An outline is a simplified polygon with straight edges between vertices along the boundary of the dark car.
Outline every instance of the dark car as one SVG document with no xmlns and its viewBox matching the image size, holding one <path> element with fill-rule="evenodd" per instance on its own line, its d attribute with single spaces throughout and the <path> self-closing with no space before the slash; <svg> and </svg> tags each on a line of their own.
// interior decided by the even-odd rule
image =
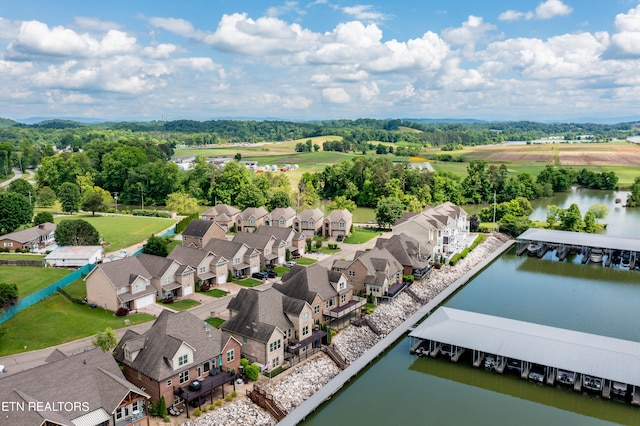
<svg viewBox="0 0 640 426">
<path fill-rule="evenodd" d="M 265 278 L 267 278 L 267 274 L 263 271 L 258 271 L 260 272 L 255 272 L 251 275 L 252 277 L 253 278 L 261 280 Z"/>
<path fill-rule="evenodd" d="M 344 238 L 344 235 L 341 234 L 337 236 L 337 240 L 338 242 L 342 242 Z"/>
<path fill-rule="evenodd" d="M 269 278 L 275 278 L 277 277 L 277 273 L 274 271 L 270 269 L 265 269 L 267 270 L 263 270 L 262 273 L 267 274 L 265 275 Z"/>
</svg>

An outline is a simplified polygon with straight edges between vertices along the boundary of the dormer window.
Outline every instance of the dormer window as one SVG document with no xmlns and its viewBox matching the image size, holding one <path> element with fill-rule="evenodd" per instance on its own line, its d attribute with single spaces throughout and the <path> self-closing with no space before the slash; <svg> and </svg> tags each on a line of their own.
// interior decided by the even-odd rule
<svg viewBox="0 0 640 426">
<path fill-rule="evenodd" d="M 285 222 L 282 218 L 279 223 L 281 224 L 279 225 L 284 225 L 285 223 Z"/>
<path fill-rule="evenodd" d="M 178 365 L 180 366 L 188 364 L 189 360 L 188 359 L 188 354 L 184 354 L 178 358 Z"/>
<path fill-rule="evenodd" d="M 129 349 L 125 348 L 124 351 L 124 355 L 126 360 L 132 361 L 133 359 L 131 351 Z"/>
</svg>

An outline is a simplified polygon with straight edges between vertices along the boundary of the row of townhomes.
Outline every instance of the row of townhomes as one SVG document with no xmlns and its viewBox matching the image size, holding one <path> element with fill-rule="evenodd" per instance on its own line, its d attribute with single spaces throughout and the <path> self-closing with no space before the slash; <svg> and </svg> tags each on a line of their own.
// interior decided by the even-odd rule
<svg viewBox="0 0 640 426">
<path fill-rule="evenodd" d="M 317 209 L 303 211 L 298 216 L 292 208 L 278 208 L 269 213 L 263 208 L 248 208 L 242 211 L 226 205 L 218 205 L 201 214 L 201 219 L 192 220 L 182 233 L 182 246 L 176 246 L 166 258 L 148 255 L 143 255 L 100 264 L 86 277 L 88 302 L 114 311 L 120 308 L 137 310 L 153 304 L 159 299 L 178 299 L 194 292 L 196 283 L 203 289 L 226 283 L 230 274 L 234 278 L 247 276 L 266 268 L 273 268 L 286 262 L 287 250 L 293 258 L 304 256 L 307 237 L 320 234 L 330 236 L 347 235 L 352 225 L 352 214 L 347 210 L 334 210 L 326 217 Z M 235 226 L 238 232 L 231 236 L 226 233 Z"/>
</svg>

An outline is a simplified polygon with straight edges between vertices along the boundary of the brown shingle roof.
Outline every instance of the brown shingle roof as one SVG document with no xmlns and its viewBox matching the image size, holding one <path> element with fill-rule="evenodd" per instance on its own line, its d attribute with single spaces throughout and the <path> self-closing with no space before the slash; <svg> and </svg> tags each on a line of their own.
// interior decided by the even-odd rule
<svg viewBox="0 0 640 426">
<path fill-rule="evenodd" d="M 38 239 L 42 236 L 48 235 L 56 230 L 56 225 L 47 221 L 46 223 L 23 230 L 13 232 L 0 236 L 0 239 L 8 239 L 19 242 L 24 244 L 25 243 Z"/>
<path fill-rule="evenodd" d="M 212 227 L 221 227 L 215 221 L 195 219 L 193 219 L 187 226 L 182 233 L 183 235 L 202 238 Z"/>
</svg>

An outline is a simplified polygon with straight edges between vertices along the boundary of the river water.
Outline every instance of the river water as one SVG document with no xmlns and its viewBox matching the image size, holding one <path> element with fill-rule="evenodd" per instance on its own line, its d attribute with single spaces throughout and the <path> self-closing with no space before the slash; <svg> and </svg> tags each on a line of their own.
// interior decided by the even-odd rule
<svg viewBox="0 0 640 426">
<path fill-rule="evenodd" d="M 312 425 L 352 424 L 357 425 L 515 425 L 598 425 L 610 423 L 640 424 L 640 408 L 616 401 L 610 401 L 560 388 L 532 383 L 507 374 L 502 375 L 475 368 L 465 362 L 455 364 L 445 359 L 419 358 L 409 354 L 412 339 L 405 337 L 329 401 L 308 417 L 305 423 Z M 446 306 L 640 342 L 640 308 L 640 272 L 581 263 L 580 254 L 561 262 L 549 254 L 542 259 L 519 256 L 511 249 L 485 269 L 445 302 Z M 614 202 L 616 198 L 626 199 L 626 194 L 597 191 L 574 190 L 569 193 L 535 203 L 532 218 L 544 221 L 547 205 L 554 204 L 564 208 L 575 202 L 584 214 L 590 205 L 597 202 L 608 205 L 610 213 L 602 222 L 608 223 L 606 234 L 640 237 L 640 210 L 623 208 Z"/>
</svg>

